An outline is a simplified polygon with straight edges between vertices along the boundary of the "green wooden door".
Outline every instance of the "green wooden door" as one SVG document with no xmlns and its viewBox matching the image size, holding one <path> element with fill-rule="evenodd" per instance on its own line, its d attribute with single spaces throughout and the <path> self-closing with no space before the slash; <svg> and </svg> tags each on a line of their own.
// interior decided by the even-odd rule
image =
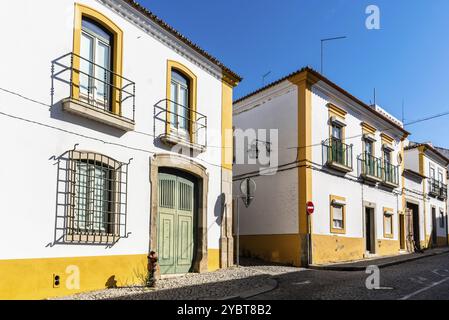
<svg viewBox="0 0 449 320">
<path fill-rule="evenodd" d="M 194 226 L 194 183 L 186 179 L 174 175 L 163 173 L 159 173 L 159 189 L 158 240 L 159 262 L 162 274 L 171 274 L 186 273 L 190 271 L 193 259 L 194 241 L 194 236 L 193 232 Z"/>
</svg>

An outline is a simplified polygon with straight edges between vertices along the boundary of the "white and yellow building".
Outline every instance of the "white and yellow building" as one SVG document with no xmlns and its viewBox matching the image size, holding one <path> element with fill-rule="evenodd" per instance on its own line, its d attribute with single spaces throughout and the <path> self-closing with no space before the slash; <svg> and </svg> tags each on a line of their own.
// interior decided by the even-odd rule
<svg viewBox="0 0 449 320">
<path fill-rule="evenodd" d="M 0 234 L 0 299 L 36 299 L 63 295 L 110 286 L 142 283 L 146 275 L 148 253 L 153 250 L 158 253 L 161 273 L 203 272 L 233 265 L 232 208 L 232 89 L 241 80 L 238 75 L 133 0 L 26 0 L 9 2 L 0 15 L 3 45 L 0 54 L 0 124 L 2 157 L 0 169 L 2 202 Z"/>
<path fill-rule="evenodd" d="M 449 164 L 449 158 L 430 143 L 414 143 L 410 142 L 405 148 L 405 174 L 406 178 L 404 197 L 406 204 L 406 212 L 410 217 L 408 237 L 413 240 L 417 248 L 424 249 L 434 247 L 448 246 L 447 203 L 447 167 Z"/>
<path fill-rule="evenodd" d="M 277 174 L 266 176 L 260 164 L 238 163 L 234 164 L 234 190 L 238 190 L 241 181 L 251 176 L 257 184 L 255 198 L 248 209 L 240 204 L 240 254 L 255 256 L 266 260 L 291 264 L 298 266 L 363 259 L 367 257 L 393 255 L 405 249 L 402 189 L 404 183 L 401 174 L 404 164 L 404 143 L 408 135 L 399 121 L 377 106 L 369 106 L 312 69 L 304 68 L 236 101 L 234 105 L 234 127 L 244 131 L 250 129 L 278 129 L 278 140 L 269 151 L 278 153 Z M 309 217 L 306 212 L 307 201 L 313 201 L 316 211 Z"/>
</svg>

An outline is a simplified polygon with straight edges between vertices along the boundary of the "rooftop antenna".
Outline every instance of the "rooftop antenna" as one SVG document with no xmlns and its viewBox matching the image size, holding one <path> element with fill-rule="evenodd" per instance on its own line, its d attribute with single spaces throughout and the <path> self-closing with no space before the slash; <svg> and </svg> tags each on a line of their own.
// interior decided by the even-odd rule
<svg viewBox="0 0 449 320">
<path fill-rule="evenodd" d="M 376 107 L 376 88 L 374 88 L 374 107 Z"/>
<path fill-rule="evenodd" d="M 262 85 L 265 86 L 265 80 L 267 76 L 271 74 L 271 71 L 267 72 L 266 74 L 262 75 Z"/>
<path fill-rule="evenodd" d="M 404 125 L 405 122 L 405 102 L 403 97 L 402 102 L 402 115 L 401 120 Z"/>
<path fill-rule="evenodd" d="M 324 74 L 324 43 L 330 41 L 345 39 L 348 37 L 346 36 L 339 36 L 341 37 L 337 37 L 331 38 L 321 39 L 321 66 L 320 70 L 322 75 Z"/>
</svg>

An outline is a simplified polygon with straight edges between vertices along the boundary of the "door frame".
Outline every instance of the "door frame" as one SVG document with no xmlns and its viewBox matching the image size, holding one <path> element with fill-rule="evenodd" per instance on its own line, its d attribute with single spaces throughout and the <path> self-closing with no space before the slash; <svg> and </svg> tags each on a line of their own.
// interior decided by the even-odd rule
<svg viewBox="0 0 449 320">
<path fill-rule="evenodd" d="M 365 254 L 368 254 L 373 255 L 377 254 L 377 234 L 376 213 L 376 207 L 377 207 L 375 203 L 368 202 L 364 202 L 363 209 L 363 233 L 365 241 L 364 242 L 365 250 Z M 371 233 L 372 231 L 370 242 L 371 240 L 371 245 L 372 253 L 366 245 L 367 240 L 366 227 L 367 222 L 366 219 L 366 213 L 367 209 L 372 210 L 371 219 L 372 224 L 371 227 Z"/>
<path fill-rule="evenodd" d="M 195 225 L 196 224 L 195 248 L 193 255 L 193 264 L 192 268 L 193 272 L 204 272 L 208 270 L 207 243 L 207 209 L 208 187 L 209 177 L 205 167 L 186 158 L 178 155 L 162 153 L 150 158 L 150 181 L 151 187 L 150 200 L 151 204 L 149 234 L 149 251 L 155 251 L 157 254 L 158 242 L 158 236 L 157 229 L 159 208 L 158 207 L 158 191 L 159 168 L 168 168 L 187 173 L 197 179 L 198 195 L 198 200 Z"/>
</svg>

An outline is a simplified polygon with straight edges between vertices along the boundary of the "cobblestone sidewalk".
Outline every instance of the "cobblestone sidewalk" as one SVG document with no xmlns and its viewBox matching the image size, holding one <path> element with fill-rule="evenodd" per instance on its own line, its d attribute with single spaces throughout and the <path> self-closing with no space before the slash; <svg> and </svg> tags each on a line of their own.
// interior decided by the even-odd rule
<svg viewBox="0 0 449 320">
<path fill-rule="evenodd" d="M 158 281 L 156 290 L 154 289 L 138 286 L 108 289 L 79 294 L 55 299 L 60 300 L 103 300 L 107 299 L 122 300 L 188 300 L 221 299 L 228 297 L 237 296 L 243 292 L 262 290 L 267 287 L 267 283 L 273 282 L 272 276 L 293 272 L 297 272 L 303 269 L 289 267 L 272 265 L 250 260 L 245 260 L 245 266 L 226 269 L 200 274 L 192 273 L 182 276 L 163 279 Z"/>
</svg>

